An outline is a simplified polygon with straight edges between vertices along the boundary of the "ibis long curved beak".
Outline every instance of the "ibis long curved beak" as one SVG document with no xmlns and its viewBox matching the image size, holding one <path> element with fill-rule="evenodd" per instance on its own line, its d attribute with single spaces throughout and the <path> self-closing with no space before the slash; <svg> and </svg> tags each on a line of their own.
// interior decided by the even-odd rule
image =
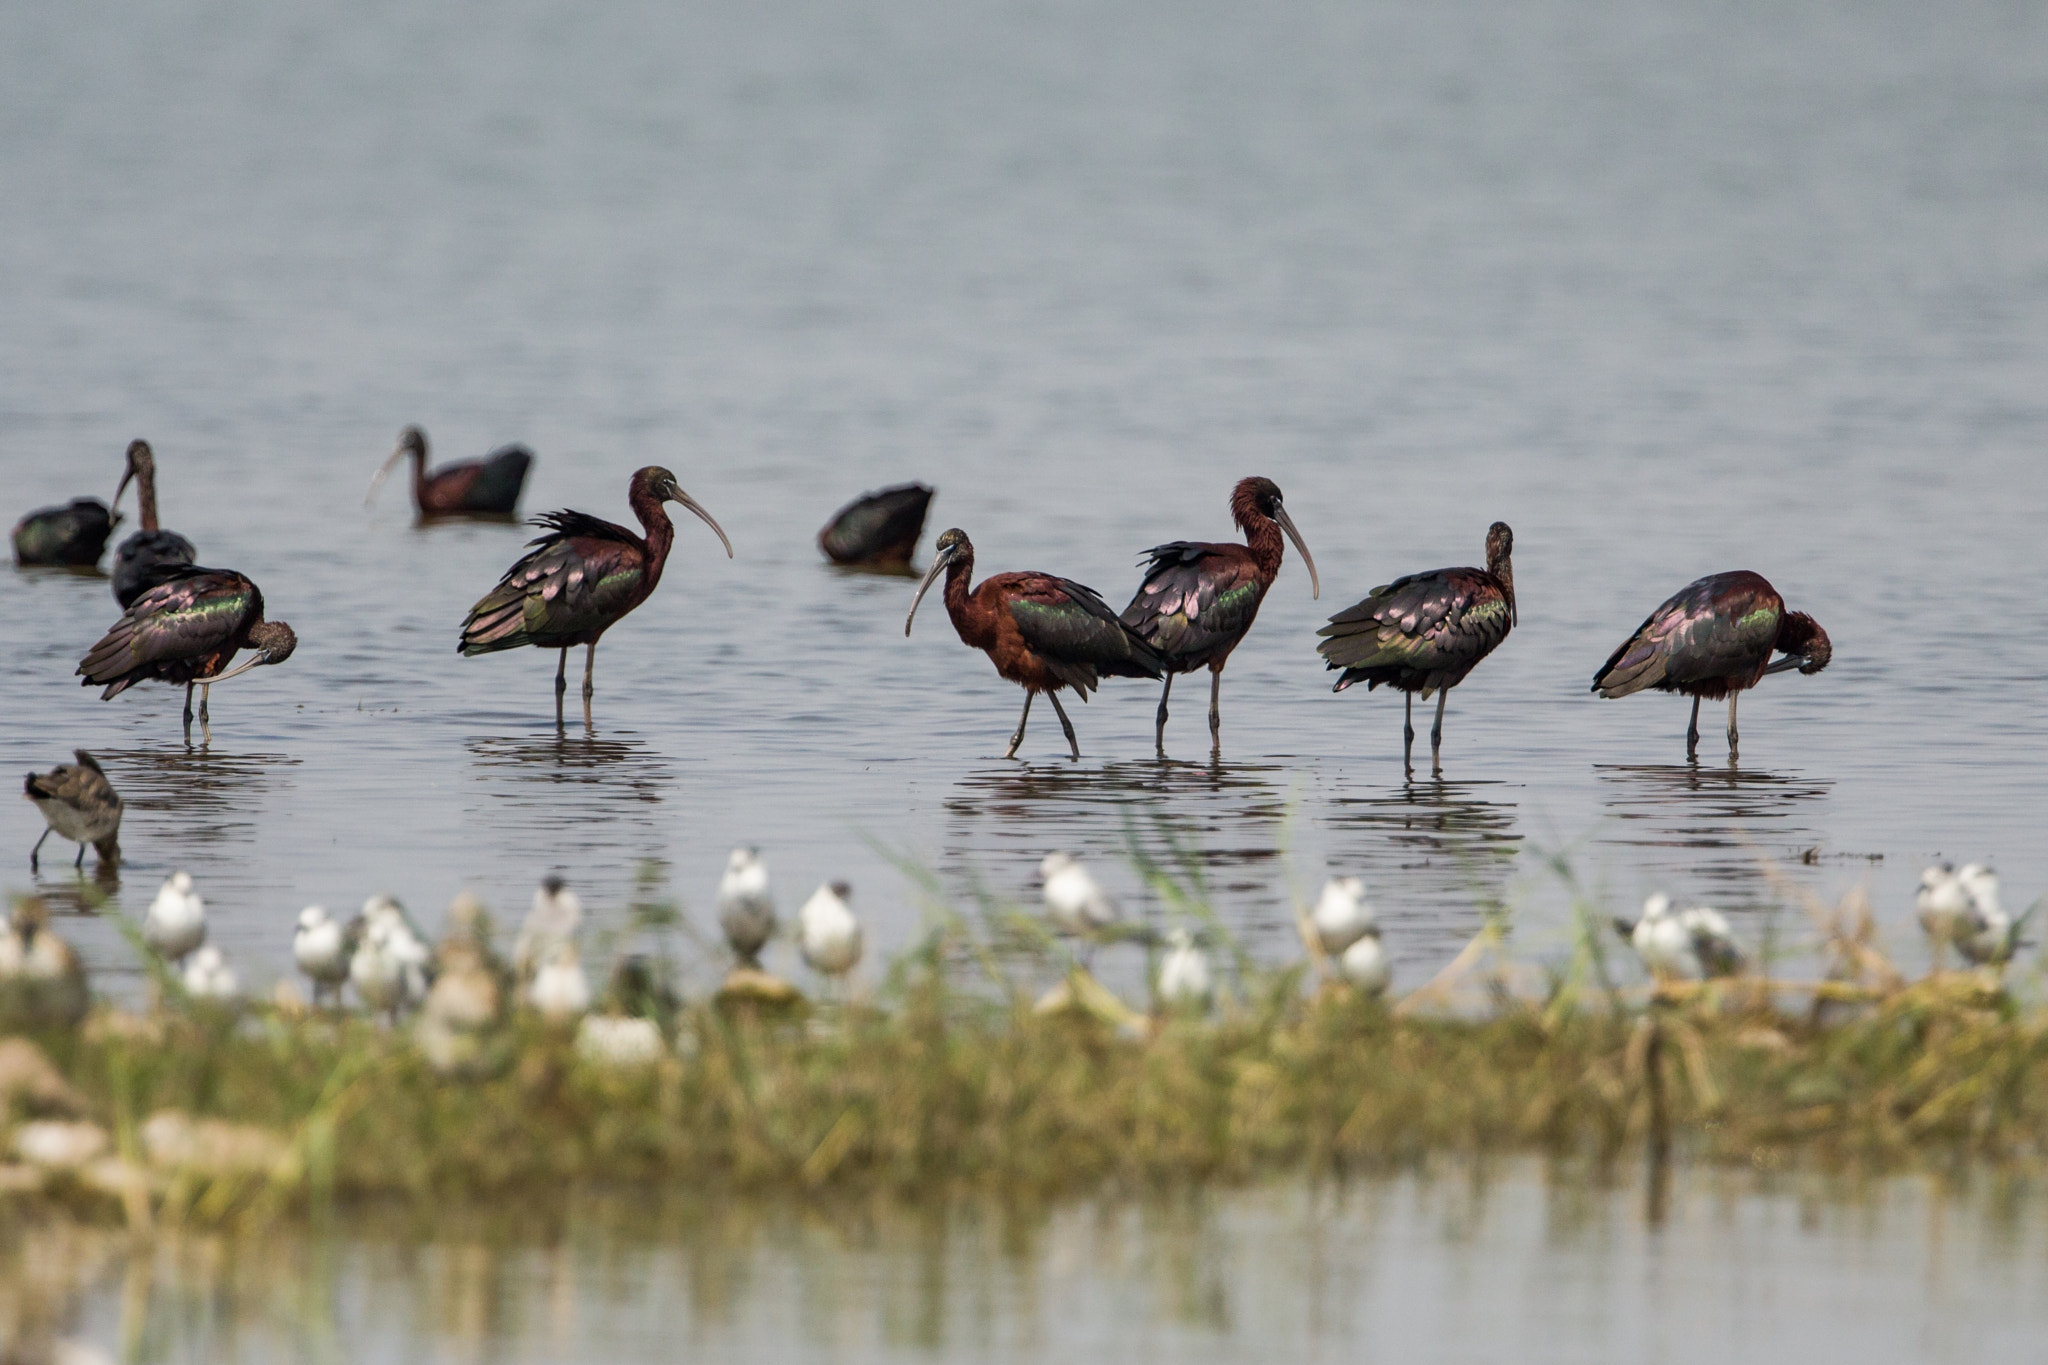
<svg viewBox="0 0 2048 1365">
<path fill-rule="evenodd" d="M 913 598 L 905 624 L 905 636 L 909 636 L 916 611 L 923 598 L 933 584 L 953 560 L 956 551 L 949 548 L 936 555 L 923 577 Z"/>
<path fill-rule="evenodd" d="M 1274 517 L 1299 552 L 1311 577 L 1312 598 L 1319 598 L 1319 579 L 1312 557 L 1299 532 L 1286 511 L 1283 503 L 1275 506 Z"/>
<path fill-rule="evenodd" d="M 726 548 L 729 559 L 734 558 L 733 548 L 726 534 L 708 511 L 687 494 L 678 489 L 675 494 L 674 500 L 695 514 L 711 528 Z"/>
<path fill-rule="evenodd" d="M 199 680 L 210 685 L 218 684 L 246 672 L 255 667 L 271 663 L 273 660 L 268 651 L 260 651 L 251 658 L 224 673 L 212 678 Z"/>
<path fill-rule="evenodd" d="M 1764 671 L 1766 675 L 1773 674 L 1801 667 L 1807 664 L 1809 660 L 1805 654 L 1788 654 L 1768 666 Z"/>
<path fill-rule="evenodd" d="M 377 494 L 390 472 L 407 454 L 407 447 L 401 444 L 387 459 L 373 477 L 368 489 L 364 504 L 366 508 L 372 505 Z"/>
<path fill-rule="evenodd" d="M 118 511 L 119 502 L 126 489 L 134 478 L 136 471 L 132 460 L 127 466 L 109 510 Z"/>
</svg>

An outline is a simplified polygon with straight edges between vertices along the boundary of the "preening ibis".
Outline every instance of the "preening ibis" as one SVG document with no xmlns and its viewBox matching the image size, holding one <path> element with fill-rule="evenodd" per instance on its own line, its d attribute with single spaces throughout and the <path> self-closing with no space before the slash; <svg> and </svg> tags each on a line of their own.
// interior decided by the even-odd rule
<svg viewBox="0 0 2048 1365">
<path fill-rule="evenodd" d="M 369 504 L 394 466 L 409 455 L 413 462 L 412 492 L 417 511 L 422 519 L 450 516 L 513 516 L 534 456 L 520 443 L 501 446 L 482 459 L 445 464 L 429 473 L 426 466 L 428 446 L 423 428 L 411 424 L 403 430 L 397 447 L 374 477 L 364 503 Z"/>
<path fill-rule="evenodd" d="M 938 537 L 935 556 L 915 594 L 905 626 L 908 637 L 918 604 L 941 573 L 947 575 L 943 600 L 961 642 L 986 652 L 1001 676 L 1024 687 L 1027 701 L 1004 757 L 1014 757 L 1022 741 L 1032 701 L 1041 691 L 1049 696 L 1076 761 L 1080 756 L 1074 731 L 1056 692 L 1071 686 L 1084 701 L 1103 675 L 1160 678 L 1166 663 L 1152 647 L 1131 631 L 1092 589 L 1070 580 L 1030 571 L 994 574 L 969 591 L 975 551 L 966 533 L 955 527 Z"/>
<path fill-rule="evenodd" d="M 1366 599 L 1336 615 L 1317 633 L 1325 639 L 1317 648 L 1330 669 L 1343 669 L 1334 692 L 1364 681 L 1370 690 L 1384 683 L 1404 691 L 1404 764 L 1412 769 L 1412 701 L 1418 691 L 1426 701 L 1434 691 L 1439 699 L 1431 735 L 1432 771 L 1440 773 L 1441 730 L 1448 693 L 1506 638 L 1517 619 L 1511 560 L 1513 536 L 1506 522 L 1491 525 L 1486 542 L 1487 568 L 1449 568 L 1405 576 L 1372 591 Z"/>
<path fill-rule="evenodd" d="M 112 567 L 112 590 L 119 605 L 126 608 L 149 587 L 162 580 L 162 569 L 196 563 L 196 550 L 187 538 L 159 526 L 153 451 L 147 441 L 137 439 L 131 442 L 126 452 L 126 468 L 114 499 L 115 510 L 131 480 L 137 485 L 141 528 L 118 545 Z"/>
<path fill-rule="evenodd" d="M 1233 523 L 1245 532 L 1247 544 L 1176 541 L 1143 552 L 1149 563 L 1142 584 L 1120 617 L 1124 624 L 1153 647 L 1163 658 L 1167 676 L 1156 716 L 1156 746 L 1161 756 L 1173 676 L 1207 666 L 1212 674 L 1209 720 L 1213 748 L 1220 749 L 1220 677 L 1228 658 L 1250 629 L 1264 596 L 1277 576 L 1284 554 L 1283 533 L 1294 542 L 1311 577 L 1312 597 L 1319 597 L 1319 583 L 1311 555 L 1285 508 L 1281 491 L 1270 478 L 1250 477 L 1237 482 L 1230 499 Z"/>
<path fill-rule="evenodd" d="M 23 517 L 12 530 L 12 542 L 17 566 L 96 567 L 118 518 L 106 504 L 95 498 L 79 497 L 64 505 L 39 509 Z"/>
<path fill-rule="evenodd" d="M 470 611 L 461 629 L 459 653 L 475 655 L 526 646 L 561 650 L 555 686 L 559 724 L 566 685 L 567 650 L 579 644 L 587 647 L 583 692 L 587 719 L 593 684 L 595 648 L 605 631 L 647 599 L 659 583 L 675 536 L 663 502 L 676 501 L 700 518 L 714 531 L 732 558 L 731 542 L 709 513 L 679 487 L 671 471 L 649 465 L 632 474 L 627 498 L 646 535 L 577 511 L 552 511 L 533 520 L 547 531 Z"/>
<path fill-rule="evenodd" d="M 1763 576 L 1747 570 L 1702 577 L 1661 603 L 1594 676 L 1591 690 L 1611 699 L 1649 688 L 1691 695 L 1693 702 L 1687 733 L 1687 759 L 1696 756 L 1700 699 L 1729 698 L 1727 735 L 1731 759 L 1739 747 L 1736 713 L 1739 692 L 1755 686 L 1764 675 L 1795 667 L 1805 674 L 1819 673 L 1831 660 L 1831 641 L 1812 616 L 1786 610 L 1783 598 Z M 1772 664 L 1774 652 L 1786 656 Z"/>
<path fill-rule="evenodd" d="M 40 847 L 52 831 L 80 845 L 75 865 L 81 867 L 87 844 L 95 848 L 102 863 L 119 860 L 118 835 L 124 804 L 92 754 L 83 750 L 75 750 L 76 765 L 60 765 L 46 774 L 29 773 L 25 781 L 25 794 L 43 816 L 48 826 L 31 851 L 31 869 L 36 871 Z"/>
<path fill-rule="evenodd" d="M 934 489 L 914 481 L 866 493 L 839 510 L 818 534 L 818 545 L 834 564 L 907 570 L 923 528 Z"/>
<path fill-rule="evenodd" d="M 291 656 L 297 639 L 288 623 L 265 620 L 263 596 L 255 583 L 240 572 L 187 565 L 161 567 L 158 582 L 135 599 L 112 628 L 91 649 L 76 669 L 85 686 L 104 685 L 103 701 L 147 679 L 186 685 L 184 722 L 188 730 L 192 719 L 192 686 L 201 687 L 200 720 L 207 721 L 209 687 L 258 666 L 281 663 Z M 233 668 L 227 668 L 236 653 L 244 648 L 256 651 L 255 657 Z"/>
</svg>

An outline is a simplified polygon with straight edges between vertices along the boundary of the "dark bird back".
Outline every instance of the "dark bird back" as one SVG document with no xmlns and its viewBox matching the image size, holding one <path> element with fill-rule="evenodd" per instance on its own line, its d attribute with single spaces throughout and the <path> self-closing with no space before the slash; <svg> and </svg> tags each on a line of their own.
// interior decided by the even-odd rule
<svg viewBox="0 0 2048 1365">
<path fill-rule="evenodd" d="M 825 555 L 835 563 L 846 565 L 908 566 L 921 536 L 934 490 L 914 481 L 866 493 L 840 509 L 819 533 L 818 544 Z"/>
<path fill-rule="evenodd" d="M 1495 523 L 1488 533 L 1488 568 L 1458 567 L 1408 575 L 1373 590 L 1364 600 L 1337 614 L 1317 634 L 1324 638 L 1318 649 L 1328 668 L 1345 670 L 1332 690 L 1341 691 L 1362 681 L 1371 689 L 1383 684 L 1428 697 L 1435 690 L 1457 686 L 1512 630 L 1516 617 L 1511 561 L 1512 536 L 1505 523 Z"/>
<path fill-rule="evenodd" d="M 112 566 L 112 591 L 119 605 L 126 608 L 143 592 L 166 579 L 166 570 L 196 563 L 196 549 L 188 539 L 159 525 L 153 450 L 146 440 L 132 440 L 127 450 L 125 471 L 115 497 L 116 508 L 131 480 L 136 484 L 141 528 L 118 546 Z"/>
<path fill-rule="evenodd" d="M 463 655 L 476 655 L 530 645 L 554 649 L 587 642 L 639 603 L 649 593 L 647 543 L 629 529 L 577 511 L 554 511 L 532 519 L 547 532 L 529 543 L 530 549 L 470 611 L 464 623 L 458 648 Z"/>
<path fill-rule="evenodd" d="M 1801 655 L 1812 648 L 1819 660 L 1808 659 L 1801 671 L 1816 672 L 1825 667 L 1830 654 L 1824 634 L 1810 616 L 1787 612 L 1782 597 L 1763 576 L 1747 570 L 1706 576 L 1686 586 L 1655 608 L 1595 674 L 1591 690 L 1611 699 L 1650 689 L 1714 699 L 1754 686 L 1767 671 L 1772 654 L 1781 649 Z"/>
<path fill-rule="evenodd" d="M 43 508 L 26 515 L 11 531 L 16 563 L 22 566 L 54 566 L 89 567 L 97 565 L 118 518 L 106 504 L 95 498 L 82 497 L 61 506 Z"/>
<path fill-rule="evenodd" d="M 282 662 L 295 649 L 296 639 L 284 622 L 265 622 L 263 596 L 252 580 L 237 571 L 191 566 L 165 568 L 162 581 L 142 592 L 78 665 L 83 686 L 104 686 L 103 699 L 110 698 L 146 679 L 181 684 L 218 678 L 238 649 L 253 648 L 263 651 L 267 663 Z"/>
</svg>

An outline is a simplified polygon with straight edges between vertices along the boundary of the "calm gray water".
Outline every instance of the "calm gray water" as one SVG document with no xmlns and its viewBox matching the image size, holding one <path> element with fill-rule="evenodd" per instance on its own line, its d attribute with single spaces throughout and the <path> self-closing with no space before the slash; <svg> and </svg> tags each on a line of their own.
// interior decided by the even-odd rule
<svg viewBox="0 0 2048 1365">
<path fill-rule="evenodd" d="M 2038 1190 L 1945 1191 L 1931 1182 L 1895 1181 L 1848 1193 L 1799 1178 L 1679 1173 L 1661 1222 L 1645 1218 L 1645 1189 L 1548 1180 L 1536 1162 L 1514 1162 L 1482 1174 L 1449 1170 L 1318 1191 L 1289 1185 L 1160 1204 L 1094 1204 L 1007 1215 L 986 1205 L 930 1212 L 719 1205 L 630 1211 L 598 1201 L 549 1232 L 510 1239 L 459 1226 L 415 1234 L 352 1228 L 320 1238 L 170 1238 L 141 1250 L 116 1238 L 41 1228 L 0 1246 L 0 1312 L 32 1331 L 72 1335 L 131 1362 L 529 1362 L 556 1365 L 667 1361 L 1193 1361 L 1390 1359 L 1439 1362 L 1939 1361 L 2030 1358 L 2048 1324 L 2048 1263 Z"/>
<path fill-rule="evenodd" d="M 211 746 L 182 743 L 176 690 L 149 686 L 104 704 L 70 670 L 116 613 L 103 580 L 8 570 L 0 584 L 0 761 L 18 772 L 94 748 L 130 800 L 117 900 L 134 914 L 174 866 L 198 876 L 221 940 L 258 985 L 282 967 L 290 915 L 392 889 L 432 924 L 465 883 L 511 912 L 550 868 L 614 914 L 643 858 L 701 915 L 728 846 L 763 845 L 789 908 L 820 879 L 847 876 L 885 951 L 910 936 L 918 913 L 871 839 L 1023 899 L 1050 847 L 1115 859 L 1130 828 L 1164 818 L 1200 847 L 1221 909 L 1267 954 L 1287 952 L 1284 867 L 1307 889 L 1330 870 L 1365 874 L 1410 983 L 1456 947 L 1494 898 L 1522 905 L 1528 952 L 1555 947 L 1558 895 L 1531 852 L 1562 846 L 1620 902 L 1657 887 L 1729 906 L 1751 937 L 1775 892 L 1760 862 L 1827 896 L 1865 879 L 1905 948 L 1916 871 L 1930 855 L 1994 858 L 2020 905 L 2046 886 L 2042 455 L 2048 410 L 2048 12 L 2008 3 L 1159 3 L 994 0 L 376 7 L 182 0 L 145 7 L 89 1 L 0 10 L 0 452 L 9 513 L 113 487 L 130 436 L 155 442 L 166 523 L 255 579 L 302 640 L 296 658 L 218 689 Z M 930 609 L 904 640 L 910 583 L 827 572 L 811 536 L 847 495 L 911 476 L 939 486 L 932 528 L 968 528 L 984 570 L 1053 569 L 1125 601 L 1146 545 L 1229 534 L 1227 490 L 1249 472 L 1276 478 L 1323 571 L 1318 603 L 1293 557 L 1225 679 L 1223 762 L 1209 767 L 1199 685 L 1183 687 L 1167 766 L 1150 759 L 1154 684 L 1116 682 L 1075 716 L 1086 757 L 1071 764 L 1043 707 L 1019 763 L 1000 759 L 1021 698 Z M 660 592 L 603 643 L 594 734 L 553 729 L 549 655 L 456 656 L 456 625 L 529 534 L 511 526 L 414 527 L 399 488 L 363 510 L 367 478 L 409 420 L 449 459 L 518 438 L 539 453 L 526 510 L 571 506 L 621 520 L 629 471 L 663 462 L 724 522 L 739 558 L 688 521 Z M 1474 561 L 1494 518 L 1515 526 L 1521 626 L 1452 699 L 1445 780 L 1402 783 L 1397 698 L 1329 693 L 1311 635 L 1324 616 L 1400 572 Z M 1697 769 L 1682 765 L 1683 699 L 1589 697 L 1590 673 L 1657 600 L 1702 572 L 1756 568 L 1831 630 L 1836 663 L 1821 677 L 1773 677 L 1746 702 L 1742 766 L 1726 768 L 1716 713 Z M 40 821 L 24 801 L 0 807 L 16 889 Z M 127 958 L 107 920 L 73 922 L 99 963 Z M 42 885 L 75 906 L 62 851 Z M 1142 907 L 1133 872 L 1106 876 Z"/>
</svg>

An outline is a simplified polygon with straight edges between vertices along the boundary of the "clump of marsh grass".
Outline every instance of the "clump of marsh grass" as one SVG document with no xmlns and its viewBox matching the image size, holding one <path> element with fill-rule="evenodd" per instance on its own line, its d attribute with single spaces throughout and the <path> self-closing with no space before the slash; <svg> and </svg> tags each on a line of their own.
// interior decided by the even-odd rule
<svg viewBox="0 0 2048 1365">
<path fill-rule="evenodd" d="M 239 1019 L 166 996 L 147 1018 L 101 1010 L 82 1028 L 33 1035 L 87 1111 L 111 1133 L 115 1162 L 34 1183 L 41 1196 L 80 1200 L 135 1223 L 260 1221 L 353 1199 L 486 1200 L 600 1184 L 655 1184 L 679 1189 L 843 1191 L 925 1199 L 981 1190 L 1015 1199 L 1248 1180 L 1279 1172 L 1326 1176 L 1416 1162 L 1439 1153 L 1535 1152 L 1600 1164 L 1640 1152 L 1772 1165 L 1795 1158 L 1861 1173 L 1973 1161 L 2035 1166 L 2048 1133 L 2048 1006 L 2022 1004 L 1994 973 L 1943 973 L 1909 982 L 1883 953 L 1859 890 L 1834 906 L 1810 905 L 1827 970 L 1810 982 L 1776 979 L 1769 953 L 1757 975 L 1723 981 L 1623 985 L 1600 907 L 1559 858 L 1574 926 L 1560 961 L 1535 964 L 1512 956 L 1503 909 L 1434 977 L 1396 1001 L 1375 1001 L 1329 978 L 1305 991 L 1308 962 L 1256 962 L 1215 915 L 1189 848 L 1133 838 L 1132 862 L 1172 922 L 1196 927 L 1229 963 L 1209 1012 L 1036 1008 L 1045 973 L 1081 970 L 1031 915 L 975 883 L 955 898 L 931 872 L 901 858 L 927 926 L 862 997 L 774 1014 L 694 999 L 662 1020 L 671 1048 L 642 1066 L 599 1065 L 534 1017 L 507 1023 L 507 1065 L 463 1080 L 437 1074 L 406 1033 L 360 1018 L 255 1007 Z M 148 1151 L 147 1124 L 166 1112 L 251 1126 L 277 1139 L 268 1162 L 168 1168 Z M 699 937 L 649 873 L 616 949 L 649 948 L 665 974 L 674 940 Z"/>
</svg>

